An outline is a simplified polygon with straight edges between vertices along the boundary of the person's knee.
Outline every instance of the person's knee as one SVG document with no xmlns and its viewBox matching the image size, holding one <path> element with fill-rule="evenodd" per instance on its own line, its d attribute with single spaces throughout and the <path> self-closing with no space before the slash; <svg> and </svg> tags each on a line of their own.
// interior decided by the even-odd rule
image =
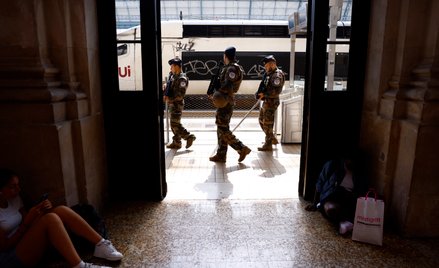
<svg viewBox="0 0 439 268">
<path fill-rule="evenodd" d="M 329 211 L 335 209 L 336 209 L 336 205 L 334 203 L 330 202 L 325 202 L 324 206 L 323 206 L 325 210 L 325 211 Z"/>
<path fill-rule="evenodd" d="M 63 213 L 67 212 L 71 210 L 69 207 L 62 205 L 61 205 L 54 207 L 52 210 L 52 212 L 57 213 L 55 214 Z"/>
<path fill-rule="evenodd" d="M 340 207 L 336 204 L 328 202 L 326 204 L 325 202 L 324 209 L 325 213 L 329 218 L 333 219 L 337 219 L 340 213 Z"/>
<path fill-rule="evenodd" d="M 61 218 L 55 213 L 53 212 L 49 212 L 47 213 L 41 217 L 41 222 L 46 226 L 52 226 L 52 225 L 61 223 L 62 225 L 62 221 Z"/>
<path fill-rule="evenodd" d="M 58 206 L 54 208 L 53 208 L 51 212 L 52 212 L 62 217 L 62 216 L 73 212 L 74 211 L 70 208 L 64 205 L 60 205 Z"/>
</svg>

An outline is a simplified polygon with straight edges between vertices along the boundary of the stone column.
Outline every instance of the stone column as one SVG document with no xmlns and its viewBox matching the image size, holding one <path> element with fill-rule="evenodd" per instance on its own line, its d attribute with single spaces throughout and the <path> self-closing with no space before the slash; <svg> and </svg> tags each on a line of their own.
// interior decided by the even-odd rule
<svg viewBox="0 0 439 268">
<path fill-rule="evenodd" d="M 438 1 L 420 0 L 390 0 L 386 1 L 375 1 L 372 6 L 370 38 L 369 65 L 367 77 L 365 104 L 365 119 L 363 123 L 363 136 L 372 135 L 361 142 L 376 159 L 373 168 L 372 186 L 377 187 L 386 200 L 386 223 L 399 229 L 400 233 L 409 236 L 439 236 L 439 213 L 439 181 L 436 179 L 439 173 L 438 161 L 439 141 L 439 121 L 438 67 L 439 47 L 438 35 L 439 25 L 439 6 Z M 374 20 L 384 22 L 381 26 Z M 377 114 L 373 115 L 374 108 Z"/>
<path fill-rule="evenodd" d="M 32 199 L 44 192 L 49 192 L 52 202 L 71 205 L 80 202 L 92 203 L 99 207 L 103 201 L 106 175 L 99 81 L 97 50 L 96 27 L 96 11 L 94 1 L 48 0 L 17 0 L 3 3 L 0 12 L 0 23 L 2 27 L 0 34 L 0 145 L 2 152 L 0 159 L 2 165 L 12 168 L 20 174 L 24 193 Z"/>
</svg>

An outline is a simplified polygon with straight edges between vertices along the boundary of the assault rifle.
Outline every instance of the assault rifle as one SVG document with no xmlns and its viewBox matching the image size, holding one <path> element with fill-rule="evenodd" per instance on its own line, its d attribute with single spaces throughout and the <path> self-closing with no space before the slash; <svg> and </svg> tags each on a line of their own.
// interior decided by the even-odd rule
<svg viewBox="0 0 439 268">
<path fill-rule="evenodd" d="M 169 76 L 167 79 L 166 85 L 164 93 L 164 97 L 165 96 L 169 97 L 171 92 L 170 91 L 170 87 L 172 82 L 171 78 L 172 76 L 172 71 L 171 73 L 170 71 Z"/>
<path fill-rule="evenodd" d="M 213 74 L 210 81 L 207 92 L 207 95 L 212 95 L 215 91 L 216 89 L 220 88 L 220 82 L 219 77 L 221 70 L 224 64 L 221 60 L 218 65 L 218 69 L 216 73 L 217 74 Z"/>
<path fill-rule="evenodd" d="M 258 99 L 260 98 L 259 93 L 265 93 L 266 89 L 266 86 L 264 82 L 265 82 L 266 74 L 264 71 L 263 77 L 259 85 L 257 92 L 255 94 L 255 98 Z"/>
</svg>

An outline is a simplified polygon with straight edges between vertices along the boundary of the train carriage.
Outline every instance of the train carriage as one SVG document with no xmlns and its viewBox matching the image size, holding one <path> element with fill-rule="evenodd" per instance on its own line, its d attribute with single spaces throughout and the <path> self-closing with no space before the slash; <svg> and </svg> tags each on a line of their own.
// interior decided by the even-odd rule
<svg viewBox="0 0 439 268">
<path fill-rule="evenodd" d="M 235 46 L 237 50 L 236 57 L 245 70 L 244 80 L 236 97 L 237 102 L 236 109 L 246 110 L 253 105 L 255 101 L 254 94 L 258 87 L 264 69 L 261 61 L 264 56 L 271 54 L 277 59 L 278 66 L 286 73 L 286 87 L 290 86 L 290 60 L 292 48 L 292 39 L 289 33 L 287 21 L 205 20 L 179 20 L 175 21 L 162 21 L 161 25 L 162 47 L 162 72 L 164 79 L 169 74 L 168 59 L 178 56 L 183 60 L 183 69 L 187 74 L 190 80 L 185 101 L 185 110 L 199 110 L 214 109 L 207 97 L 206 93 L 211 76 L 216 72 L 220 61 L 222 61 L 224 49 L 229 46 Z M 120 85 L 121 90 L 141 90 L 140 60 L 135 58 L 140 56 L 140 44 L 132 43 L 121 44 L 120 40 L 137 40 L 140 36 L 140 27 L 134 27 L 118 34 L 119 71 Z M 294 40 L 295 53 L 294 76 L 294 81 L 304 80 L 305 68 L 306 35 L 298 35 Z M 349 54 L 349 45 L 337 45 L 336 49 L 334 81 L 345 81 L 347 76 L 347 65 Z M 350 39 L 350 23 L 339 23 L 337 30 L 337 39 Z"/>
</svg>

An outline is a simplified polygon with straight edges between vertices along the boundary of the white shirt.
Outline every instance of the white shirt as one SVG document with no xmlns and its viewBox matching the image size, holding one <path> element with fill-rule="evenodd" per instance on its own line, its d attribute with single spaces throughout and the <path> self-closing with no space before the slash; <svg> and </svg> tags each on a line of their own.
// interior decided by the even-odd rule
<svg viewBox="0 0 439 268">
<path fill-rule="evenodd" d="M 15 232 L 18 228 L 22 220 L 22 216 L 19 210 L 23 207 L 23 203 L 21 198 L 18 196 L 14 198 L 9 200 L 8 199 L 8 204 L 7 208 L 0 208 L 0 228 L 6 233 L 8 237 L 11 237 Z"/>
<path fill-rule="evenodd" d="M 345 188 L 346 190 L 351 192 L 352 191 L 354 186 L 352 176 L 352 172 L 351 172 L 347 170 L 346 171 L 345 175 L 340 185 L 341 186 Z"/>
</svg>

